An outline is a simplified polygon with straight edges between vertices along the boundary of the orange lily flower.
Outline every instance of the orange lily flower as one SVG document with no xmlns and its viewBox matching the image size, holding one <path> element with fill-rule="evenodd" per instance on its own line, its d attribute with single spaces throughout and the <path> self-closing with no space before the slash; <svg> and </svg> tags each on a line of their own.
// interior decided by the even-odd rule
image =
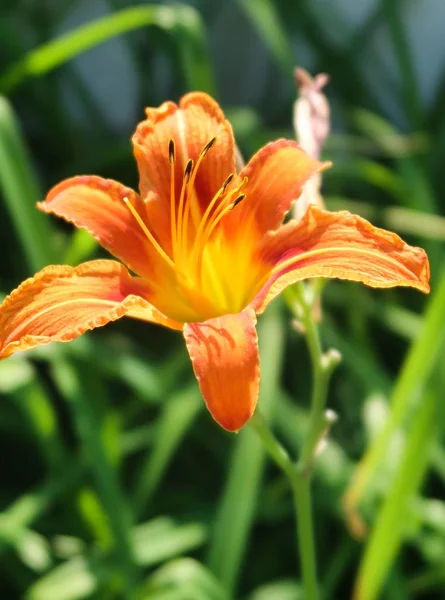
<svg viewBox="0 0 445 600">
<path fill-rule="evenodd" d="M 301 220 L 281 223 L 308 179 L 327 166 L 308 156 L 294 141 L 278 140 L 262 148 L 237 175 L 235 171 L 235 146 L 232 130 L 218 104 L 204 92 L 184 95 L 178 106 L 170 101 L 146 111 L 146 120 L 140 123 L 132 139 L 140 176 L 140 194 L 115 181 L 93 176 L 77 176 L 57 184 L 39 206 L 43 212 L 55 214 L 90 232 L 103 247 L 122 261 L 94 260 L 75 267 L 51 265 L 20 285 L 0 305 L 0 359 L 51 341 L 68 342 L 89 330 L 126 316 L 182 331 L 203 398 L 214 419 L 226 430 L 238 431 L 254 413 L 259 389 L 259 361 L 255 318 L 288 285 L 306 278 L 323 277 L 356 280 L 373 287 L 409 286 L 428 293 L 429 265 L 424 250 L 406 245 L 396 234 L 376 228 L 363 219 L 346 212 L 332 213 L 310 206 Z"/>
</svg>

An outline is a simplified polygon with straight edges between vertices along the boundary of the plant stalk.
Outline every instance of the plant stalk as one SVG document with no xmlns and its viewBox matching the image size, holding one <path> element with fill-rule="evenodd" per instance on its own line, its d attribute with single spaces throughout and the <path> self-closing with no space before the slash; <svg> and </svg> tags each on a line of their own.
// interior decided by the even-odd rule
<svg viewBox="0 0 445 600">
<path fill-rule="evenodd" d="M 288 478 L 292 491 L 297 524 L 297 538 L 304 590 L 306 600 L 319 600 L 319 592 L 313 522 L 311 492 L 311 478 L 313 462 L 323 440 L 336 417 L 335 413 L 325 410 L 330 376 L 341 358 L 339 352 L 333 349 L 323 354 L 318 328 L 313 315 L 313 306 L 314 298 L 308 299 L 307 291 L 301 283 L 287 290 L 286 298 L 293 314 L 302 324 L 311 359 L 312 366 L 313 388 L 308 429 L 298 463 L 294 463 L 286 451 L 277 440 L 257 409 L 250 423 L 260 437 L 266 450 L 272 459 Z"/>
</svg>

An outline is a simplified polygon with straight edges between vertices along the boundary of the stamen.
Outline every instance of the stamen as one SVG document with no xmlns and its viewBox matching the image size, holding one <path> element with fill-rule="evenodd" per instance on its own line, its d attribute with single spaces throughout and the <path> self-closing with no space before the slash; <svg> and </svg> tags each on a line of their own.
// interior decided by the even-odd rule
<svg viewBox="0 0 445 600">
<path fill-rule="evenodd" d="M 208 205 L 199 225 L 195 238 L 195 247 L 196 245 L 196 241 L 200 238 L 202 231 L 204 228 L 211 211 L 219 198 L 223 195 L 227 187 L 233 179 L 234 175 L 232 172 L 227 178 L 223 185 L 216 193 Z"/>
<path fill-rule="evenodd" d="M 190 178 L 191 173 L 193 169 L 193 160 L 189 159 L 185 168 L 184 173 L 178 208 L 178 213 L 176 233 L 176 248 L 179 249 L 179 253 L 182 257 L 182 234 L 183 228 L 184 206 L 184 201 L 187 188 Z"/>
<path fill-rule="evenodd" d="M 222 213 L 227 214 L 227 209 L 229 206 L 231 211 L 234 207 L 232 201 L 233 196 L 236 196 L 248 181 L 248 177 L 245 177 L 239 186 L 230 192 L 223 202 L 220 203 L 209 220 L 210 212 L 217 200 L 231 182 L 235 174 L 228 175 L 228 177 L 222 187 L 213 198 L 206 211 L 202 219 L 197 232 L 191 260 L 192 262 L 197 261 L 197 266 L 199 263 L 199 249 L 203 250 L 205 244 L 209 238 L 209 233 L 205 234 L 205 227 L 211 228 L 210 234 L 214 229 L 213 223 L 216 221 L 217 224 L 220 220 L 220 216 Z"/>
<path fill-rule="evenodd" d="M 244 193 L 240 195 L 233 201 L 231 209 L 233 210 L 246 196 Z"/>
<path fill-rule="evenodd" d="M 240 185 L 232 190 L 233 191 L 230 191 L 226 199 L 225 205 L 231 204 L 233 202 L 231 198 L 236 197 L 241 194 L 240 193 L 242 189 L 246 184 L 248 182 L 248 178 L 244 176 L 244 178 Z"/>
<path fill-rule="evenodd" d="M 176 153 L 175 141 L 170 138 L 168 146 L 168 159 L 171 167 L 170 198 L 171 221 L 172 259 L 168 256 L 148 230 L 144 222 L 133 206 L 126 201 L 128 207 L 151 242 L 166 261 L 175 271 L 178 277 L 184 276 L 186 285 L 198 285 L 203 276 L 203 261 L 206 262 L 205 274 L 215 280 L 210 284 L 214 294 L 221 292 L 220 302 L 224 302 L 225 294 L 219 284 L 217 275 L 212 266 L 212 256 L 205 253 L 206 244 L 221 220 L 245 198 L 245 194 L 240 192 L 247 181 L 247 177 L 231 191 L 227 191 L 236 174 L 230 174 L 208 204 L 202 217 L 199 216 L 200 212 L 194 187 L 200 165 L 207 154 L 217 141 L 215 136 L 201 150 L 195 162 L 191 159 L 188 160 L 184 170 L 182 184 L 178 202 L 176 197 L 175 181 Z M 189 224 L 190 214 L 196 220 L 193 250 L 189 253 Z"/>
<path fill-rule="evenodd" d="M 191 173 L 193 169 L 193 164 L 194 164 L 192 159 L 189 159 L 186 166 L 184 173 L 184 179 L 186 183 L 188 183 L 190 178 Z"/>
<path fill-rule="evenodd" d="M 203 233 L 210 215 L 211 211 L 220 197 L 223 195 L 225 190 L 232 180 L 234 176 L 233 172 L 227 178 L 223 185 L 216 193 L 208 205 L 204 214 L 201 220 L 196 234 L 192 254 L 191 261 L 192 265 L 195 261 L 200 248 L 202 248 L 201 239 Z M 223 201 L 217 208 L 214 213 L 213 218 L 224 208 L 225 204 Z"/>
<path fill-rule="evenodd" d="M 126 205 L 137 222 L 140 226 L 146 236 L 164 260 L 165 260 L 174 270 L 175 266 L 171 258 L 168 256 L 149 230 L 144 222 L 133 205 L 129 201 L 128 197 L 123 197 L 123 201 Z"/>
<path fill-rule="evenodd" d="M 235 205 L 231 204 L 227 206 L 226 206 L 223 211 L 221 211 L 217 217 L 211 224 L 206 233 L 204 244 L 205 246 L 205 244 L 210 237 L 213 232 L 218 224 L 222 219 L 224 217 L 230 212 L 233 210 L 234 206 Z"/>
<path fill-rule="evenodd" d="M 175 183 L 175 144 L 173 139 L 169 139 L 169 161 L 171 166 L 170 181 L 170 204 L 171 226 L 171 234 L 172 246 L 173 258 L 176 254 L 176 206 Z"/>
<path fill-rule="evenodd" d="M 213 137 L 204 147 L 200 153 L 200 156 L 204 157 L 214 144 L 216 141 L 216 137 Z"/>
<path fill-rule="evenodd" d="M 173 139 L 170 139 L 169 142 L 169 160 L 170 164 L 174 163 L 175 159 L 175 144 Z"/>
<path fill-rule="evenodd" d="M 182 229 L 179 229 L 178 233 L 182 243 L 181 250 L 181 254 L 186 255 L 188 251 L 188 223 L 192 199 L 191 194 L 187 193 L 187 197 L 184 208 L 184 213 L 182 223 Z M 213 137 L 204 147 L 201 151 L 196 162 L 196 164 L 191 175 L 189 174 L 188 182 L 190 181 L 189 189 L 192 191 L 200 165 L 203 160 L 216 141 L 216 137 Z"/>
<path fill-rule="evenodd" d="M 233 204 L 228 204 L 223 210 L 219 212 L 218 216 L 212 221 L 210 223 L 208 227 L 205 231 L 200 242 L 200 247 L 202 250 L 201 254 L 198 254 L 196 267 L 199 274 L 201 270 L 201 266 L 205 247 L 211 235 L 219 223 L 233 208 Z"/>
<path fill-rule="evenodd" d="M 221 189 L 221 192 L 224 193 L 226 189 L 233 179 L 234 177 L 234 173 L 231 173 L 227 178 L 223 185 Z"/>
</svg>

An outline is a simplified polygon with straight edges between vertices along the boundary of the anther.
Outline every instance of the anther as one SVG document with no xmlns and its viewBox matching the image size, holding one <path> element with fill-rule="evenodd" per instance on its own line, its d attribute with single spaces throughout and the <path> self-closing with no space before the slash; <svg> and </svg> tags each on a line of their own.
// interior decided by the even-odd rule
<svg viewBox="0 0 445 600">
<path fill-rule="evenodd" d="M 192 159 L 189 159 L 185 168 L 184 175 L 184 179 L 185 183 L 188 183 L 191 173 L 193 169 L 193 164 L 194 164 Z"/>
<path fill-rule="evenodd" d="M 229 175 L 225 181 L 221 189 L 222 190 L 221 193 L 224 193 L 226 189 L 233 179 L 234 175 L 233 173 Z"/>
<path fill-rule="evenodd" d="M 200 155 L 203 156 L 209 151 L 216 141 L 216 137 L 214 137 L 204 146 L 205 147 L 201 150 Z"/>
<path fill-rule="evenodd" d="M 171 165 L 175 160 L 175 144 L 173 139 L 170 139 L 169 142 L 168 151 L 169 149 L 169 161 Z"/>
<path fill-rule="evenodd" d="M 232 211 L 246 196 L 246 194 L 241 194 L 233 201 L 232 206 Z"/>
</svg>

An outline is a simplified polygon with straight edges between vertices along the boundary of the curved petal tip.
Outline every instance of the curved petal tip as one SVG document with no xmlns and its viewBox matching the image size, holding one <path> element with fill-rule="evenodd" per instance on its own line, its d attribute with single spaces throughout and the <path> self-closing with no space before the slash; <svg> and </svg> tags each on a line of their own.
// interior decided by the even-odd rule
<svg viewBox="0 0 445 600">
<path fill-rule="evenodd" d="M 247 309 L 241 313 L 219 317 L 200 323 L 190 323 L 185 325 L 184 330 L 185 341 L 191 358 L 194 372 L 199 384 L 202 395 L 209 411 L 216 422 L 227 431 L 238 431 L 250 418 L 255 410 L 259 391 L 259 360 L 257 335 L 255 327 L 256 317 L 253 309 Z"/>
</svg>

